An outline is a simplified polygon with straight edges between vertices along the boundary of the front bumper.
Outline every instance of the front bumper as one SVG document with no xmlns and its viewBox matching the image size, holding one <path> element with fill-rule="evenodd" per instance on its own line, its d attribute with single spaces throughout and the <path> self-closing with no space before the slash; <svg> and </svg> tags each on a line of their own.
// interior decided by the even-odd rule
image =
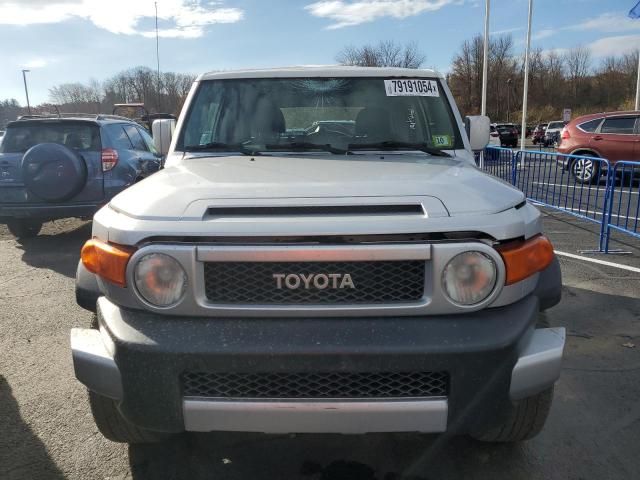
<svg viewBox="0 0 640 480">
<path fill-rule="evenodd" d="M 155 431 L 250 431 L 272 433 L 293 432 L 297 433 L 314 432 L 354 433 L 404 431 L 467 433 L 485 430 L 499 423 L 509 408 L 510 402 L 539 392 L 551 386 L 559 378 L 564 340 L 564 329 L 534 329 L 542 302 L 533 294 L 514 304 L 468 314 L 421 317 L 236 319 L 170 317 L 119 308 L 104 297 L 98 300 L 99 330 L 73 329 L 71 340 L 76 377 L 91 390 L 118 400 L 121 413 L 132 423 Z M 189 370 L 217 372 L 315 372 L 448 371 L 450 378 L 448 396 L 438 398 L 326 400 L 272 400 L 196 398 L 183 396 L 180 375 Z"/>
</svg>

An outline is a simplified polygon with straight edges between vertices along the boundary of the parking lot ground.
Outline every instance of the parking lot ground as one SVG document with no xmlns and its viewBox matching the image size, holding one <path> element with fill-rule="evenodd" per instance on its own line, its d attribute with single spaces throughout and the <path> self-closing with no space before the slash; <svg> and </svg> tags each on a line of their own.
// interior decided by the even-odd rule
<svg viewBox="0 0 640 480">
<path fill-rule="evenodd" d="M 254 434 L 180 435 L 162 445 L 128 446 L 105 441 L 94 427 L 83 388 L 74 380 L 68 342 L 69 328 L 89 325 L 91 315 L 75 305 L 73 279 L 80 246 L 90 235 L 90 223 L 67 221 L 47 225 L 39 237 L 19 244 L 0 225 L 0 434 L 0 479 L 214 479 L 407 479 L 638 479 L 640 464 L 640 273 L 564 256 L 560 258 L 564 280 L 564 301 L 547 313 L 551 325 L 567 327 L 568 337 L 564 366 L 547 426 L 536 439 L 516 445 L 490 445 L 464 438 L 431 435 L 301 436 L 270 436 Z M 597 246 L 597 227 L 562 213 L 545 211 L 545 229 L 559 251 L 572 254 Z M 640 242 L 633 238 L 615 235 L 614 246 L 633 252 L 626 255 L 585 255 L 589 257 L 640 268 Z"/>
</svg>

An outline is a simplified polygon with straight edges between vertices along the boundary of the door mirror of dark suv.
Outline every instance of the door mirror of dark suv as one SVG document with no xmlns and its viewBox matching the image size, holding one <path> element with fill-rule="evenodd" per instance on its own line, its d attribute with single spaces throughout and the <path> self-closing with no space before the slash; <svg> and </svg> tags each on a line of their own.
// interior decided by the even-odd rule
<svg viewBox="0 0 640 480">
<path fill-rule="evenodd" d="M 474 151 L 478 151 L 484 149 L 489 142 L 490 128 L 490 120 L 488 116 L 479 115 L 477 116 L 467 116 L 465 119 L 465 125 L 471 148 Z"/>
<path fill-rule="evenodd" d="M 155 147 L 159 154 L 164 157 L 168 153 L 173 133 L 175 129 L 176 121 L 175 119 L 156 119 L 152 125 L 152 134 Z"/>
</svg>

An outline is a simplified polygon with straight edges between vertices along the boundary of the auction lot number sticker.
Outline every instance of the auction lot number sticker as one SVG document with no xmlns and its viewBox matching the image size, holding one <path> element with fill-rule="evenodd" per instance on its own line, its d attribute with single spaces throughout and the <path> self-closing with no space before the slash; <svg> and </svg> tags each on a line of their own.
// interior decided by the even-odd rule
<svg viewBox="0 0 640 480">
<path fill-rule="evenodd" d="M 384 80 L 385 88 L 387 96 L 428 96 L 439 97 L 439 94 L 437 82 L 433 80 L 423 79 L 394 79 L 390 80 Z"/>
</svg>

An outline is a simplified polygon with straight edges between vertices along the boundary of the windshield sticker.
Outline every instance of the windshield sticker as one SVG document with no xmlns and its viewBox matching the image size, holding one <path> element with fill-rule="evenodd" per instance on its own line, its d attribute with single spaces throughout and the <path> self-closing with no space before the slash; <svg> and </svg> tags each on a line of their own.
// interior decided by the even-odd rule
<svg viewBox="0 0 640 480">
<path fill-rule="evenodd" d="M 396 79 L 392 80 L 384 80 L 385 90 L 387 96 L 428 96 L 439 97 L 439 94 L 437 82 L 433 80 L 421 79 Z"/>
<path fill-rule="evenodd" d="M 432 141 L 435 147 L 450 147 L 452 144 L 450 135 L 432 135 Z"/>
</svg>

